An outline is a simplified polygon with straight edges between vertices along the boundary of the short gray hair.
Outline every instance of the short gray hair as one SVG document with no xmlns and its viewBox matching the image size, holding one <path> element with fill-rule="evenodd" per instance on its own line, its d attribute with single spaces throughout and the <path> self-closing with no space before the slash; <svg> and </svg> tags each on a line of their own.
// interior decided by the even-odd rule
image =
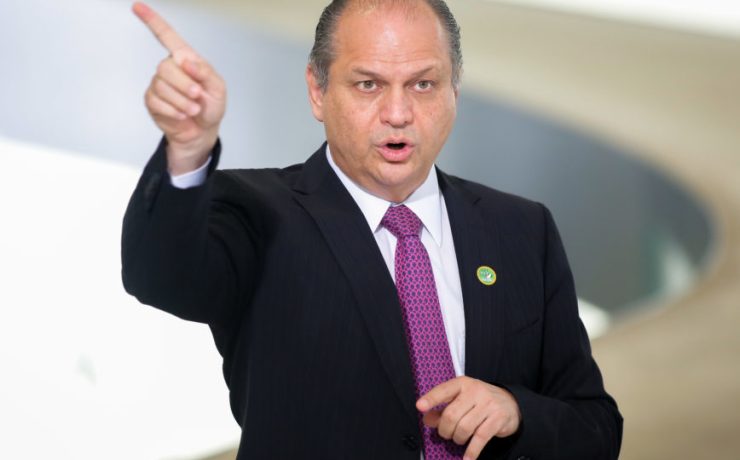
<svg viewBox="0 0 740 460">
<path fill-rule="evenodd" d="M 325 91 L 329 82 L 329 69 L 335 57 L 333 38 L 339 20 L 342 14 L 353 0 L 332 0 L 330 4 L 326 6 L 321 15 L 316 28 L 314 43 L 309 56 L 309 64 L 319 86 Z M 425 2 L 436 14 L 447 34 L 452 68 L 452 84 L 455 89 L 459 88 L 462 71 L 462 54 L 460 41 L 460 27 L 444 0 L 420 0 Z M 375 1 L 379 4 L 381 0 Z"/>
</svg>

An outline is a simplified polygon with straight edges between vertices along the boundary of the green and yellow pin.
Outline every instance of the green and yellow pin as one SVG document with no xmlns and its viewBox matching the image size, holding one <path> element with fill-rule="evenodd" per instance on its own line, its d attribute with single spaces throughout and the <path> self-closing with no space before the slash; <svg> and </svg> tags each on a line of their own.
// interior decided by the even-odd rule
<svg viewBox="0 0 740 460">
<path fill-rule="evenodd" d="M 496 273 L 491 267 L 487 266 L 481 266 L 477 268 L 476 273 L 478 279 L 483 285 L 490 286 L 496 283 L 497 279 Z"/>
</svg>

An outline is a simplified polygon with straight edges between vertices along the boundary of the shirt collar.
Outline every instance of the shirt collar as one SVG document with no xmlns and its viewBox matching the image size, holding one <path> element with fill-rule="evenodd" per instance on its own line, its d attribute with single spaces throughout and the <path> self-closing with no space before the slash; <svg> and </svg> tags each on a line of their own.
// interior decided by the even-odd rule
<svg viewBox="0 0 740 460">
<path fill-rule="evenodd" d="M 326 150 L 327 161 L 359 207 L 373 232 L 377 232 L 381 227 L 380 223 L 390 205 L 404 204 L 415 213 L 439 247 L 442 243 L 442 202 L 435 167 L 431 168 L 424 182 L 402 203 L 393 203 L 373 195 L 350 179 L 336 164 L 333 159 L 327 143 Z"/>
</svg>

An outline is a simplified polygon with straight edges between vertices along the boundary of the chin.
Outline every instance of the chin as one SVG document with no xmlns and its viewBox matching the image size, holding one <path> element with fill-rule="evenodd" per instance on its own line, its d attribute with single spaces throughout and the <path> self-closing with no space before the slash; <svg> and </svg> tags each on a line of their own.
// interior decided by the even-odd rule
<svg viewBox="0 0 740 460">
<path fill-rule="evenodd" d="M 397 164 L 387 164 L 382 167 L 377 176 L 378 182 L 389 187 L 396 187 L 413 180 L 414 174 L 408 164 L 401 165 Z"/>
<path fill-rule="evenodd" d="M 423 181 L 426 176 L 420 177 L 407 171 L 386 171 L 386 173 L 378 176 L 375 179 L 376 184 L 387 194 L 392 195 L 396 198 L 398 198 L 397 194 L 404 195 L 399 199 L 393 199 L 392 201 L 397 202 L 401 201 L 413 192 Z"/>
</svg>

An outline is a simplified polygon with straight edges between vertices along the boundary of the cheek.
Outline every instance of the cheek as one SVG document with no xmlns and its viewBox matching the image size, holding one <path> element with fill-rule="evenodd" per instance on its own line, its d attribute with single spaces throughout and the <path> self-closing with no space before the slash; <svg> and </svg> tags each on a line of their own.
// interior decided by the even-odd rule
<svg viewBox="0 0 740 460">
<path fill-rule="evenodd" d="M 449 133 L 456 117 L 456 107 L 454 101 L 445 100 L 439 100 L 432 109 L 430 116 L 434 121 L 432 127 L 434 136 L 444 141 Z"/>
<path fill-rule="evenodd" d="M 335 133 L 348 142 L 352 142 L 353 149 L 363 150 L 369 147 L 372 142 L 374 131 L 374 127 L 372 114 L 366 109 L 345 107 L 339 114 L 337 118 L 337 127 L 340 132 Z"/>
<path fill-rule="evenodd" d="M 336 109 L 331 112 L 331 116 L 324 120 L 327 137 L 333 141 L 343 153 L 345 165 L 354 169 L 358 168 L 368 170 L 372 170 L 374 158 L 372 154 L 372 131 L 367 120 L 367 115 L 364 111 L 344 107 L 340 110 Z"/>
<path fill-rule="evenodd" d="M 424 141 L 435 143 L 445 139 L 454 118 L 454 111 L 451 113 L 448 107 L 440 101 L 435 101 L 437 102 L 426 104 L 418 109 L 417 114 L 416 123 L 417 123 Z"/>
</svg>

